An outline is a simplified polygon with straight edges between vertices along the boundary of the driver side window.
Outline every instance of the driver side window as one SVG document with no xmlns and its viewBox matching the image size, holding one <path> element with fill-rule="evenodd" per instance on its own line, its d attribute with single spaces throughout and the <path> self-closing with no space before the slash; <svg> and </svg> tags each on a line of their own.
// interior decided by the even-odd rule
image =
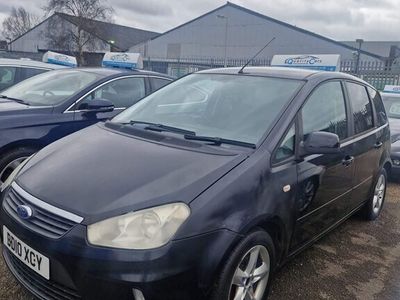
<svg viewBox="0 0 400 300">
<path fill-rule="evenodd" d="M 129 78 L 124 78 L 115 80 L 108 83 L 102 86 L 95 90 L 83 99 L 78 105 L 77 110 L 85 109 L 85 108 L 89 102 L 95 99 L 103 99 L 111 101 L 114 104 L 115 108 L 126 108 L 131 106 L 137 102 L 145 96 L 145 82 L 143 77 L 131 77 Z"/>
<path fill-rule="evenodd" d="M 345 101 L 341 83 L 338 81 L 324 83 L 314 90 L 302 109 L 302 115 L 304 140 L 308 135 L 313 132 L 321 131 L 333 133 L 338 135 L 340 140 L 344 139 L 348 136 L 347 127 L 347 122 L 348 122 L 346 114 Z"/>
</svg>

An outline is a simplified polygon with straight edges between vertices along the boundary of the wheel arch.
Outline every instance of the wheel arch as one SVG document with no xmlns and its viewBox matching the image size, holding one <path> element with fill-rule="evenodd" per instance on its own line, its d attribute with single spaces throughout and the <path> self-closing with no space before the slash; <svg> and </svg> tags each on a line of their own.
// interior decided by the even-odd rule
<svg viewBox="0 0 400 300">
<path fill-rule="evenodd" d="M 250 228 L 249 232 L 254 230 L 258 228 L 262 229 L 270 235 L 274 244 L 275 250 L 275 263 L 277 266 L 281 262 L 284 257 L 284 253 L 285 245 L 287 242 L 284 223 L 279 217 L 275 216 L 273 217 L 269 217 L 263 220 L 259 221 Z"/>
<path fill-rule="evenodd" d="M 3 154 L 11 151 L 18 148 L 25 147 L 32 148 L 38 150 L 39 150 L 45 146 L 40 140 L 30 139 L 26 139 L 24 140 L 20 140 L 12 142 L 4 146 L 0 149 L 0 152 Z"/>
<path fill-rule="evenodd" d="M 392 167 L 392 163 L 390 161 L 386 161 L 383 165 L 383 169 L 385 169 L 387 173 L 387 175 L 389 175 L 391 171 Z"/>
<path fill-rule="evenodd" d="M 286 227 L 283 220 L 279 216 L 269 215 L 264 215 L 258 217 L 249 224 L 243 228 L 243 229 L 240 233 L 244 236 L 258 229 L 261 229 L 269 234 L 274 244 L 275 252 L 275 265 L 279 265 L 284 258 L 285 251 L 287 247 L 288 243 L 288 234 L 286 231 Z"/>
</svg>

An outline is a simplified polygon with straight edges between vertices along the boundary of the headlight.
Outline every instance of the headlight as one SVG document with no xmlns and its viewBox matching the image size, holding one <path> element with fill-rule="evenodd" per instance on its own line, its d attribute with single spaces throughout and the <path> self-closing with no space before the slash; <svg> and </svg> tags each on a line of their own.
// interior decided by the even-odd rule
<svg viewBox="0 0 400 300">
<path fill-rule="evenodd" d="M 0 190 L 1 194 L 5 189 L 11 185 L 17 175 L 20 171 L 26 164 L 29 161 L 30 157 L 25 160 L 13 170 L 13 171 L 4 182 L 1 186 Z"/>
<path fill-rule="evenodd" d="M 130 213 L 116 217 L 111 218 L 88 226 L 88 241 L 93 245 L 124 249 L 135 249 L 140 250 L 157 248 L 167 244 L 190 214 L 190 209 L 185 203 L 174 203 Z"/>
</svg>

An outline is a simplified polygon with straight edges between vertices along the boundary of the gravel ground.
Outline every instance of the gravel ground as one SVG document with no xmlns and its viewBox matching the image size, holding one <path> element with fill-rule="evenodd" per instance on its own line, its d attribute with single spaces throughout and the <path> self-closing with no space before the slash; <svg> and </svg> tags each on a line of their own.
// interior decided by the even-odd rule
<svg viewBox="0 0 400 300">
<path fill-rule="evenodd" d="M 384 211 L 378 220 L 374 222 L 366 222 L 355 216 L 323 239 L 291 261 L 278 272 L 272 283 L 270 300 L 315 300 L 319 299 L 326 300 L 400 300 L 400 185 L 393 183 L 389 185 Z M 14 279 L 5 268 L 3 259 L 0 259 L 0 299 L 25 300 L 32 299 Z"/>
</svg>

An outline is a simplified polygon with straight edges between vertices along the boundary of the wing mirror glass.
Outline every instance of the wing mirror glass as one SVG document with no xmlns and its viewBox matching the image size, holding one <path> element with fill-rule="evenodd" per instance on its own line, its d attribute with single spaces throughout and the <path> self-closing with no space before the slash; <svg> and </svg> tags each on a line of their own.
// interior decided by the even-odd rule
<svg viewBox="0 0 400 300">
<path fill-rule="evenodd" d="M 87 110 L 91 112 L 95 112 L 99 113 L 104 112 L 110 112 L 114 110 L 115 108 L 114 104 L 109 100 L 105 99 L 94 99 L 80 104 L 78 108 L 78 110 Z"/>
<path fill-rule="evenodd" d="M 301 155 L 322 154 L 335 154 L 340 153 L 340 143 L 338 135 L 333 133 L 325 132 L 313 132 L 308 135 L 304 141 L 301 146 Z"/>
</svg>

